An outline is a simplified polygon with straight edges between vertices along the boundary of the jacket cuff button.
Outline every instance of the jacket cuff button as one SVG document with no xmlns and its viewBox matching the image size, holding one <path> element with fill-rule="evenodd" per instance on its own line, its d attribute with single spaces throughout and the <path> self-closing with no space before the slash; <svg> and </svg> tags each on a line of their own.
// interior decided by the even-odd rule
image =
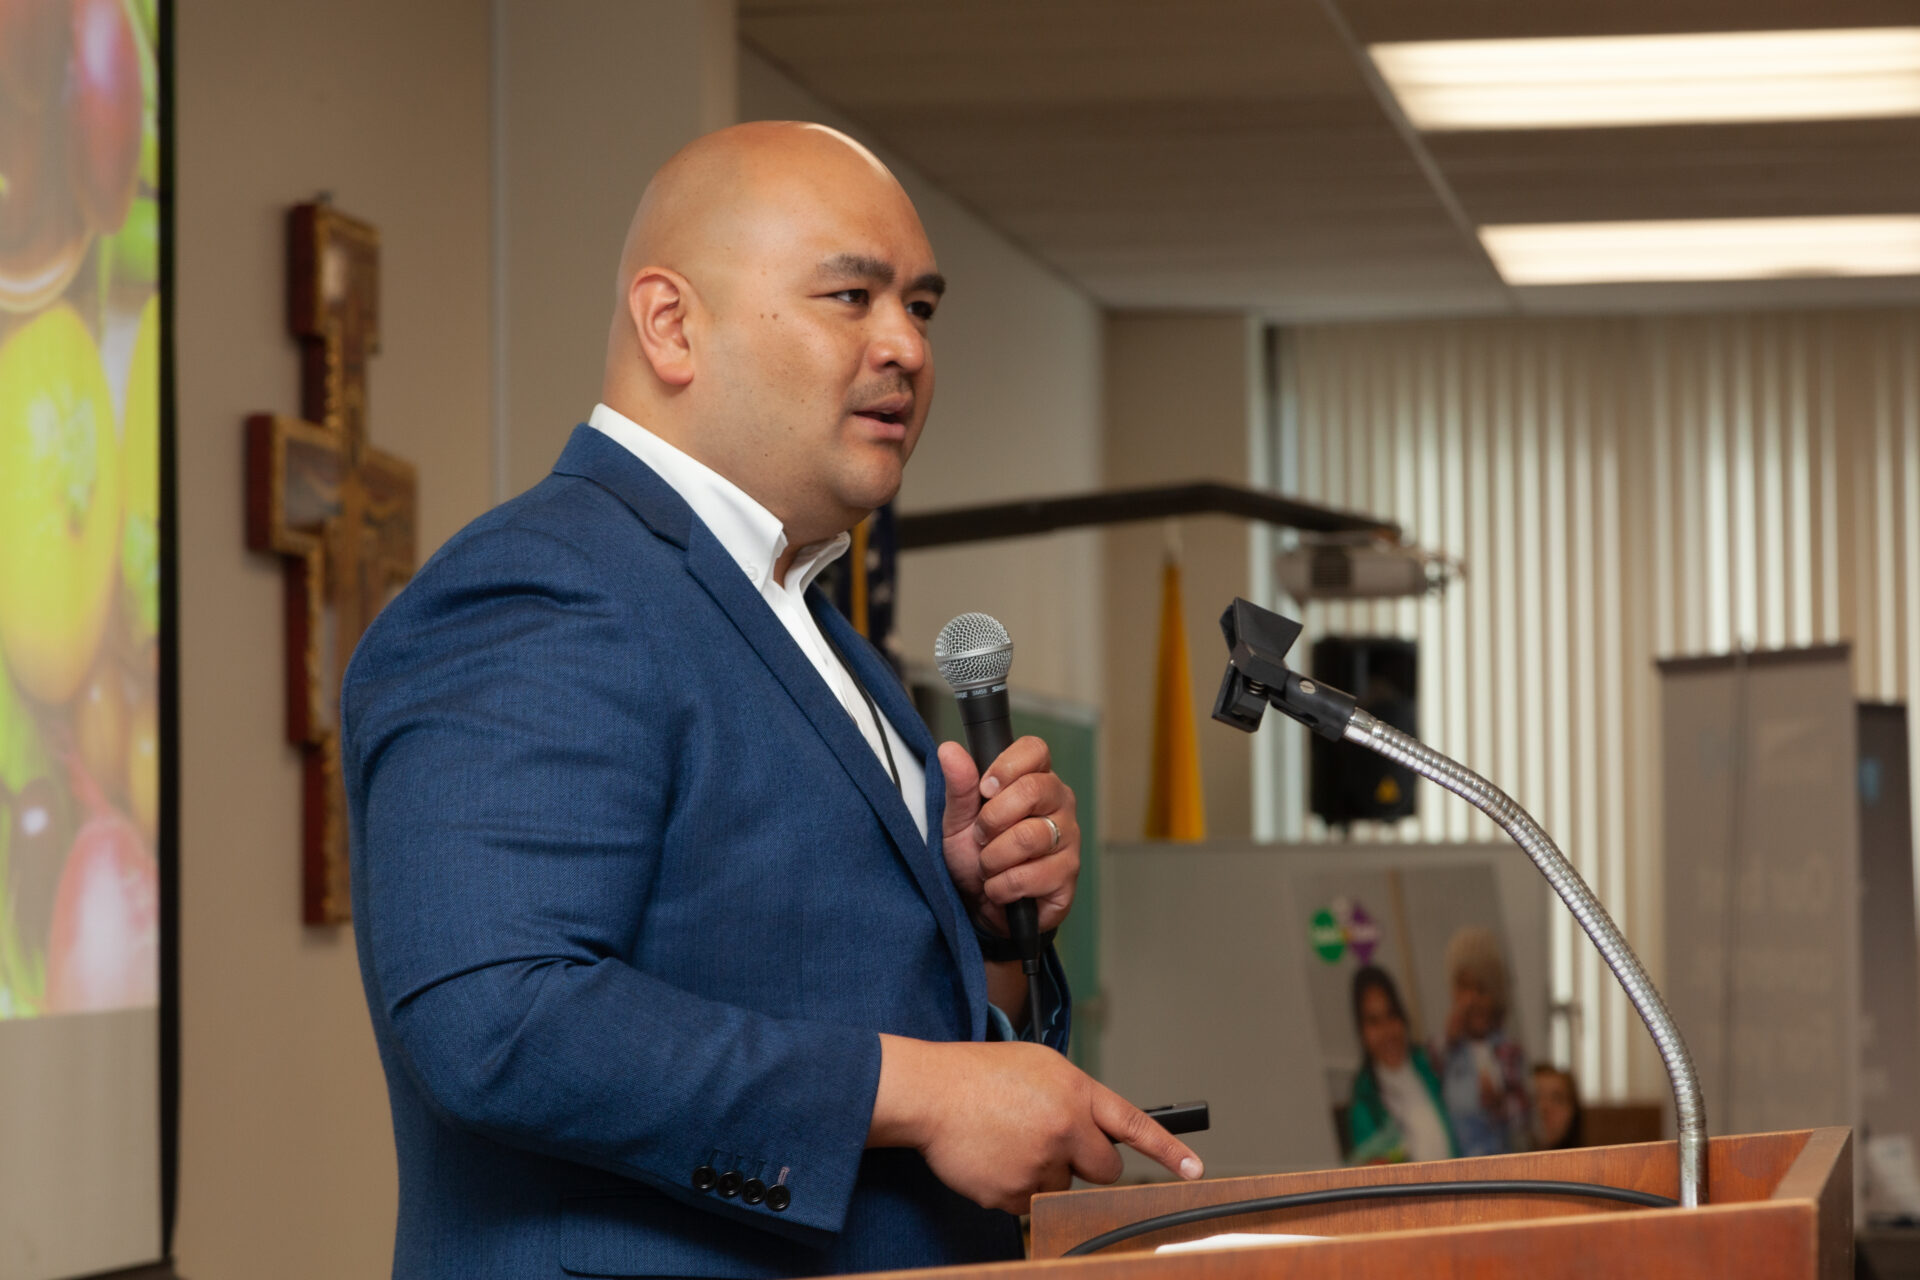
<svg viewBox="0 0 1920 1280">
<path fill-rule="evenodd" d="M 779 1212 L 787 1209 L 791 1201 L 791 1194 L 787 1186 L 783 1184 L 778 1184 L 766 1190 L 766 1204 L 771 1211 Z"/>
<path fill-rule="evenodd" d="M 698 1191 L 705 1192 L 713 1190 L 718 1180 L 718 1176 L 714 1168 L 707 1164 L 702 1164 L 693 1171 L 691 1180 L 694 1188 Z"/>
<path fill-rule="evenodd" d="M 744 1203 L 751 1205 L 758 1205 L 766 1198 L 768 1189 L 765 1183 L 760 1178 L 749 1178 L 744 1183 L 741 1197 Z"/>
<path fill-rule="evenodd" d="M 722 1197 L 733 1198 L 739 1194 L 743 1185 L 743 1178 L 738 1170 L 730 1170 L 718 1176 L 717 1191 Z"/>
</svg>

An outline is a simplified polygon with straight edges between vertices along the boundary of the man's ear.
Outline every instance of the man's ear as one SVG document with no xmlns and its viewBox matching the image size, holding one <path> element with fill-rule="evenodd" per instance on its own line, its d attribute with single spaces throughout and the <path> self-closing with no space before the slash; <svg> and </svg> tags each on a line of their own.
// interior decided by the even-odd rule
<svg viewBox="0 0 1920 1280">
<path fill-rule="evenodd" d="M 677 388 L 691 383 L 694 373 L 691 346 L 687 331 L 688 312 L 691 301 L 691 289 L 684 277 L 666 268 L 648 267 L 639 272 L 628 287 L 627 304 L 641 353 L 661 382 Z"/>
</svg>

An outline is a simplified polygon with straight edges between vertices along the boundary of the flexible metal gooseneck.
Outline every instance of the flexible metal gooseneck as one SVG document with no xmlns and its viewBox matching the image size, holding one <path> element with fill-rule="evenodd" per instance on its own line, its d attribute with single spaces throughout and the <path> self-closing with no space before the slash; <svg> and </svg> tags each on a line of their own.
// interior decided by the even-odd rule
<svg viewBox="0 0 1920 1280">
<path fill-rule="evenodd" d="M 1615 975 L 1655 1041 L 1669 1076 L 1676 1106 L 1680 1205 L 1693 1208 L 1704 1202 L 1707 1141 L 1704 1111 L 1695 1066 L 1669 1011 L 1638 958 L 1600 901 L 1541 826 L 1503 791 L 1473 771 L 1356 706 L 1353 695 L 1302 676 L 1286 667 L 1285 656 L 1302 631 L 1300 623 L 1238 598 L 1220 619 L 1230 656 L 1212 718 L 1248 733 L 1256 731 L 1269 704 L 1323 737 L 1357 743 L 1452 792 L 1487 814 L 1521 847 L 1569 909 Z"/>
<path fill-rule="evenodd" d="M 1498 824 L 1526 853 L 1572 913 L 1605 960 L 1652 1035 L 1669 1075 L 1675 1100 L 1678 1135 L 1680 1204 L 1685 1207 L 1699 1206 L 1704 1197 L 1705 1118 L 1693 1061 L 1664 1001 L 1612 918 L 1570 862 L 1536 821 L 1497 786 L 1415 738 L 1356 708 L 1346 726 L 1345 738 L 1407 768 L 1468 801 Z"/>
</svg>

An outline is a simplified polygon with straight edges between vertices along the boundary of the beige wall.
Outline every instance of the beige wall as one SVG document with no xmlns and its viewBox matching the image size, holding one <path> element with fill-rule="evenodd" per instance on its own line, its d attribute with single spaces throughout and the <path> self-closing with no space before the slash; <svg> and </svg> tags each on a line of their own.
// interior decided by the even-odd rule
<svg viewBox="0 0 1920 1280">
<path fill-rule="evenodd" d="M 1203 479 L 1249 484 L 1262 408 L 1261 326 L 1244 316 L 1118 312 L 1106 324 L 1106 384 L 1105 485 L 1129 487 Z M 1142 831 L 1150 756 L 1161 573 L 1170 531 L 1163 523 L 1118 526 L 1106 533 L 1103 806 L 1106 833 L 1114 840 L 1137 839 Z M 1245 837 L 1252 833 L 1252 738 L 1214 724 L 1209 716 L 1225 658 L 1217 618 L 1235 596 L 1251 594 L 1253 532 L 1244 519 L 1202 516 L 1176 522 L 1184 569 L 1182 591 L 1209 837 Z"/>
<path fill-rule="evenodd" d="M 504 272 L 496 341 L 504 354 L 498 444 L 505 462 L 498 499 L 519 493 L 546 476 L 574 426 L 585 419 L 598 398 L 620 250 L 631 214 L 649 175 L 686 141 L 734 120 L 734 10 L 731 0 L 495 0 L 502 40 L 496 54 L 504 93 L 496 105 L 496 191 L 502 207 L 495 270 Z"/>
<path fill-rule="evenodd" d="M 395 1193 L 391 1130 L 349 931 L 299 924 L 297 755 L 283 744 L 279 569 L 241 543 L 241 418 L 254 410 L 298 411 L 297 352 L 283 330 L 283 209 L 321 189 L 382 232 L 382 348 L 370 377 L 374 439 L 420 468 L 422 556 L 495 499 L 537 481 L 596 396 L 619 240 L 645 174 L 684 140 L 732 115 L 732 4 L 618 0 L 380 3 L 340 0 L 318 7 L 211 1 L 181 8 L 177 18 L 179 494 L 181 516 L 183 1068 L 180 1267 L 198 1280 L 261 1275 L 332 1277 L 384 1274 L 389 1265 Z M 504 283 L 512 324 L 492 327 L 494 292 Z M 494 102 L 495 73 L 509 92 Z"/>
<path fill-rule="evenodd" d="M 950 288 L 934 324 L 938 382 L 936 402 L 898 501 L 903 512 L 1096 489 L 1100 482 L 1102 342 L 1100 310 L 1091 300 L 1010 242 L 761 57 L 743 49 L 740 72 L 741 119 L 798 118 L 833 124 L 876 146 L 914 199 Z M 970 610 L 988 612 L 1005 623 L 1017 646 L 1012 681 L 1019 688 L 1093 705 L 1101 700 L 1100 535 L 1081 532 L 910 553 L 902 557 L 897 639 L 907 660 L 929 665 L 937 630 L 955 615 Z"/>
<path fill-rule="evenodd" d="M 395 1191 L 391 1130 L 349 931 L 301 925 L 298 851 L 299 765 L 283 738 L 280 570 L 243 546 L 242 417 L 252 411 L 298 412 L 298 360 L 284 323 L 284 208 L 327 188 L 341 209 L 374 222 L 383 236 L 382 351 L 373 364 L 369 401 L 375 441 L 419 465 L 422 552 L 488 504 L 488 29 L 486 8 L 466 0 L 337 0 L 320 6 L 205 0 L 176 7 L 178 436 L 181 693 L 182 1145 L 177 1254 L 182 1272 L 197 1279 L 382 1276 L 389 1266 Z"/>
</svg>

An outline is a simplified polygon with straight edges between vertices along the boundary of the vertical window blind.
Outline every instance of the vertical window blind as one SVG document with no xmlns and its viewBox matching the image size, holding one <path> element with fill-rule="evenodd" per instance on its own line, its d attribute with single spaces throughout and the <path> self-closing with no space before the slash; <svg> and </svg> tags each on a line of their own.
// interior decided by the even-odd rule
<svg viewBox="0 0 1920 1280">
<path fill-rule="evenodd" d="M 1661 979 L 1663 909 L 1686 909 L 1659 901 L 1662 866 L 1656 657 L 1849 642 L 1856 690 L 1863 699 L 1906 700 L 1920 675 L 1920 308 L 1836 312 L 1604 318 L 1511 318 L 1306 326 L 1275 330 L 1269 483 L 1307 499 L 1396 519 L 1419 544 L 1465 561 L 1467 576 L 1434 599 L 1306 605 L 1301 653 L 1322 634 L 1414 637 L 1420 644 L 1419 730 L 1428 741 L 1492 778 L 1546 824 Z M 1665 1076 L 1630 1007 L 1572 920 L 1555 911 L 1551 946 L 1555 1044 L 1530 1049 L 1572 1066 L 1595 1098 L 1663 1095 Z M 1287 737 L 1263 752 L 1259 833 L 1292 841 L 1330 838 L 1306 811 L 1305 744 Z M 1429 787 L 1417 817 L 1390 828 L 1352 829 L 1353 840 L 1459 841 L 1502 838 L 1487 819 Z"/>
</svg>

